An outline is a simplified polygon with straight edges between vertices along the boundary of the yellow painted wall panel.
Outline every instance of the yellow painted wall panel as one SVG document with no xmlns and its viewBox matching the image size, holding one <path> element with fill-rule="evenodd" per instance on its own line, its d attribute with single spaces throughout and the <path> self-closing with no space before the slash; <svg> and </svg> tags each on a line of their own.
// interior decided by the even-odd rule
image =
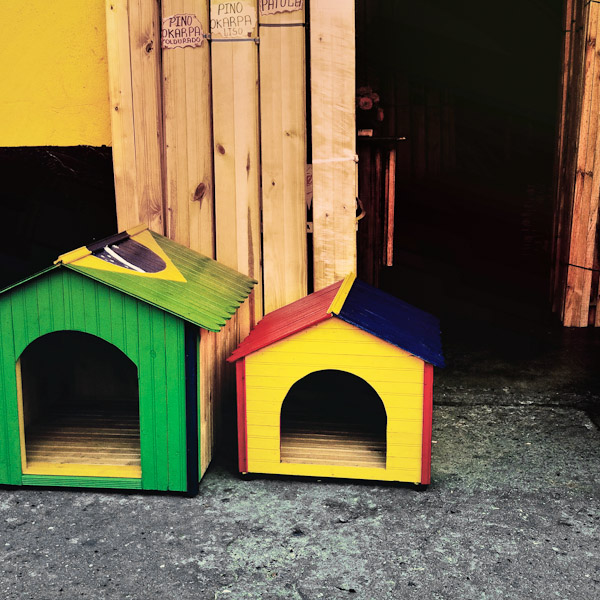
<svg viewBox="0 0 600 600">
<path fill-rule="evenodd" d="M 393 469 L 387 468 L 386 469 L 363 467 L 330 466 L 324 465 L 310 465 L 287 463 L 276 463 L 265 461 L 249 461 L 248 467 L 251 472 L 270 474 L 297 475 L 303 476 L 328 477 L 355 479 L 389 481 L 420 482 L 420 465 L 416 468 Z"/>
<path fill-rule="evenodd" d="M 337 319 L 330 319 L 246 357 L 246 405 L 248 428 L 248 469 L 253 472 L 385 480 L 408 481 L 419 482 L 421 474 L 421 458 L 424 374 L 423 361 L 392 345 Z M 387 415 L 387 468 L 291 464 L 280 462 L 279 444 L 281 406 L 291 386 L 304 376 L 323 369 L 339 369 L 360 377 L 373 387 L 383 401 Z"/>
<path fill-rule="evenodd" d="M 260 425 L 272 427 L 277 429 L 277 435 L 279 435 L 280 411 L 269 413 L 264 412 L 252 411 L 247 408 L 247 423 L 250 425 Z"/>
<path fill-rule="evenodd" d="M 277 444 L 279 444 L 279 422 L 274 426 L 270 425 L 266 425 L 261 423 L 262 424 L 256 425 L 248 424 L 247 426 L 248 444 L 250 445 L 253 439 L 260 438 L 273 438 L 277 440 Z"/>
<path fill-rule="evenodd" d="M 105 14 L 105 0 L 65 0 L 26 2 L 19 0 L 6 0 L 2 4 L 2 18 L 0 22 L 0 63 L 3 67 L 0 82 L 0 146 L 36 146 L 111 145 L 111 140 Z"/>
</svg>

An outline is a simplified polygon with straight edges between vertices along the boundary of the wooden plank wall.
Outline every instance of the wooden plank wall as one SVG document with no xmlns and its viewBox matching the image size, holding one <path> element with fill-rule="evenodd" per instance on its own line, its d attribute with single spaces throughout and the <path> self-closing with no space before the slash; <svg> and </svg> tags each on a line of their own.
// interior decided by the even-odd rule
<svg viewBox="0 0 600 600">
<path fill-rule="evenodd" d="M 260 87 L 263 244 L 264 310 L 266 314 L 307 294 L 307 248 L 305 186 L 306 151 L 305 12 L 301 10 L 259 16 L 260 44 Z"/>
<path fill-rule="evenodd" d="M 212 30 L 212 94 L 214 141 L 216 256 L 218 261 L 259 281 L 247 302 L 238 311 L 234 343 L 245 337 L 262 316 L 260 164 L 258 86 L 257 0 L 247 0 L 244 5 L 254 24 L 246 41 L 241 41 L 238 32 L 216 33 Z M 218 0 L 213 0 L 211 4 L 211 18 L 218 22 L 224 5 Z"/>
<path fill-rule="evenodd" d="M 162 142 L 162 109 L 160 75 L 160 27 L 158 2 L 141 0 L 106 0 L 106 10 L 108 49 L 109 89 L 111 108 L 112 143 L 118 227 L 121 231 L 145 221 L 153 231 L 164 234 Z"/>
<path fill-rule="evenodd" d="M 600 314 L 597 310 L 599 291 L 598 280 L 599 263 L 597 248 L 598 200 L 600 193 L 600 176 L 595 172 L 598 168 L 596 159 L 600 160 L 600 59 L 596 47 L 599 29 L 599 8 L 597 3 L 584 4 L 583 0 L 570 0 L 565 7 L 565 35 L 559 130 L 555 199 L 555 229 L 553 295 L 553 306 L 566 326 L 583 327 L 589 325 L 600 326 Z"/>
<path fill-rule="evenodd" d="M 312 161 L 313 167 L 313 223 L 314 289 L 319 290 L 345 277 L 348 273 L 356 271 L 356 202 L 357 190 L 355 98 L 355 67 L 348 57 L 355 55 L 355 23 L 354 0 L 340 0 L 334 3 L 324 0 L 312 0 L 310 4 Z"/>
<path fill-rule="evenodd" d="M 162 50 L 162 77 L 165 149 L 165 176 L 166 236 L 208 256 L 214 257 L 214 193 L 213 174 L 210 53 L 209 44 L 205 41 L 202 47 L 188 47 Z M 209 14 L 208 0 L 162 0 L 162 18 L 183 13 L 196 15 L 204 30 L 208 32 Z"/>
</svg>

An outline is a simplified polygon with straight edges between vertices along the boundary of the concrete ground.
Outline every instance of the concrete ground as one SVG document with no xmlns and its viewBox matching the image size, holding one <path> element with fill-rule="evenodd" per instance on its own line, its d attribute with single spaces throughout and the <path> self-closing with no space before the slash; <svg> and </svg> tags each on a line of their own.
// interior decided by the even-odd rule
<svg viewBox="0 0 600 600">
<path fill-rule="evenodd" d="M 107 598 L 294 599 L 394 599 L 407 597 L 429 599 L 594 599 L 600 597 L 600 435 L 597 424 L 600 336 L 597 331 L 570 331 L 539 326 L 533 331 L 498 329 L 461 335 L 461 328 L 450 329 L 445 341 L 448 368 L 436 372 L 432 485 L 422 493 L 409 486 L 362 482 L 261 477 L 246 482 L 237 478 L 232 453 L 226 452 L 211 466 L 195 499 L 174 495 L 46 489 L 0 489 L 0 517 L 2 521 L 0 595 L 3 599 Z"/>
</svg>

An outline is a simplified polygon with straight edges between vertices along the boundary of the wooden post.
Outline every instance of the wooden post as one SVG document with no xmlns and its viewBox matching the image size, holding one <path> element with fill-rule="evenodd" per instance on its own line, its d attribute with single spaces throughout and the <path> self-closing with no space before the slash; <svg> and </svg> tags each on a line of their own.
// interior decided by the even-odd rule
<svg viewBox="0 0 600 600">
<path fill-rule="evenodd" d="M 260 34 L 260 90 L 262 175 L 264 312 L 268 313 L 305 295 L 307 290 L 307 251 L 305 185 L 306 149 L 305 26 L 304 9 L 270 15 L 259 14 Z"/>
<path fill-rule="evenodd" d="M 201 47 L 181 47 L 167 48 L 162 50 L 163 72 L 163 96 L 166 184 L 166 236 L 210 257 L 214 257 L 214 230 L 212 128 L 211 106 L 210 55 L 209 43 L 205 40 Z M 162 0 L 162 19 L 179 14 L 195 15 L 201 24 L 204 34 L 208 32 L 209 20 L 208 0 Z"/>
<path fill-rule="evenodd" d="M 583 92 L 577 153 L 576 174 L 571 225 L 570 242 L 564 310 L 564 325 L 569 326 L 587 326 L 588 322 L 598 214 L 598 198 L 600 191 L 600 173 L 594 173 L 596 168 L 600 169 L 600 147 L 599 122 L 600 100 L 600 58 L 596 50 L 599 11 L 597 3 L 590 3 L 586 9 L 586 46 L 583 79 Z"/>
<path fill-rule="evenodd" d="M 314 289 L 318 290 L 340 279 L 356 269 L 356 179 L 355 68 L 354 64 L 355 42 L 354 0 L 340 0 L 333 2 L 326 0 L 312 0 L 310 7 L 312 155 L 313 171 L 313 207 Z"/>
<path fill-rule="evenodd" d="M 156 0 L 107 0 L 106 6 L 109 79 L 109 91 L 111 102 L 112 141 L 118 228 L 124 230 L 142 222 L 158 233 L 164 233 L 163 205 L 162 130 L 160 65 L 160 28 L 158 4 Z"/>
<path fill-rule="evenodd" d="M 218 261 L 259 281 L 247 302 L 239 309 L 235 317 L 237 325 L 232 341 L 233 349 L 241 339 L 245 338 L 251 329 L 262 316 L 260 201 L 260 172 L 258 90 L 257 0 L 245 0 L 242 4 L 244 17 L 248 17 L 253 24 L 244 29 L 243 36 L 228 29 L 216 28 L 211 31 L 212 45 L 212 93 L 214 145 L 216 257 Z M 211 0 L 211 22 L 217 24 L 222 17 L 219 13 L 224 5 L 220 0 Z"/>
</svg>

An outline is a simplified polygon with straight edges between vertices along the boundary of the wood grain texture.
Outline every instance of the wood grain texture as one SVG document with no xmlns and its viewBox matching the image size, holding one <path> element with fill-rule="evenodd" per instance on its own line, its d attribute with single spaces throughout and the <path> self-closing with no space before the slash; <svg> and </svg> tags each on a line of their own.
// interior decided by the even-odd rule
<svg viewBox="0 0 600 600">
<path fill-rule="evenodd" d="M 158 2 L 154 0 L 106 0 L 108 58 L 114 175 L 118 226 L 121 231 L 143 222 L 159 233 L 164 233 L 163 214 L 162 116 L 161 108 L 160 45 L 160 27 Z"/>
<path fill-rule="evenodd" d="M 599 9 L 597 3 L 590 3 L 586 10 L 586 47 L 583 72 L 583 85 L 576 165 L 576 169 L 570 237 L 570 244 L 563 321 L 566 326 L 588 326 L 590 302 L 598 214 L 598 196 L 600 192 L 600 174 L 594 173 L 596 167 L 600 165 L 600 146 L 599 123 L 600 101 L 600 58 L 596 50 L 597 42 Z"/>
<path fill-rule="evenodd" d="M 209 257 L 214 257 L 214 205 L 211 98 L 210 53 L 209 44 L 205 41 L 201 47 L 170 48 L 162 50 L 164 135 L 165 140 L 166 236 Z M 162 0 L 162 17 L 183 13 L 196 15 L 202 25 L 204 32 L 208 31 L 208 0 Z"/>
<path fill-rule="evenodd" d="M 129 14 L 131 69 L 135 142 L 135 169 L 138 192 L 138 211 L 137 222 L 118 222 L 120 232 L 139 223 L 146 223 L 151 230 L 164 235 L 163 174 L 162 82 L 161 77 L 161 59 L 160 42 L 161 28 L 159 0 L 129 0 Z"/>
<path fill-rule="evenodd" d="M 354 65 L 355 45 L 354 0 L 340 0 L 334 3 L 324 0 L 312 0 L 310 10 L 312 159 L 313 165 L 313 211 L 314 289 L 318 290 L 342 278 L 350 272 L 356 272 L 356 220 L 357 170 L 354 158 L 356 153 L 355 133 L 355 69 Z"/>
<path fill-rule="evenodd" d="M 274 27 L 274 25 L 304 24 L 304 10 L 260 17 L 260 76 L 261 156 L 263 217 L 263 244 L 264 312 L 268 313 L 305 295 L 307 290 L 307 252 L 305 186 L 306 143 L 305 31 L 303 26 Z"/>
<path fill-rule="evenodd" d="M 111 120 L 113 163 L 117 209 L 117 219 L 120 229 L 139 223 L 139 192 L 136 179 L 135 160 L 135 134 L 131 72 L 131 56 L 129 30 L 129 0 L 106 0 L 106 11 L 109 84 L 109 92 L 111 111 Z"/>
<path fill-rule="evenodd" d="M 246 42 L 232 41 L 222 38 L 212 43 L 212 93 L 214 144 L 216 257 L 218 261 L 257 280 L 258 283 L 246 304 L 242 306 L 234 318 L 236 322 L 231 351 L 241 339 L 245 338 L 251 329 L 262 316 L 261 229 L 259 121 L 258 80 L 258 46 L 251 38 Z M 256 20 L 257 3 L 253 0 L 245 2 L 245 6 L 252 8 Z M 218 2 L 212 1 L 210 10 L 215 10 Z M 256 27 L 250 37 L 255 37 L 257 33 Z"/>
<path fill-rule="evenodd" d="M 315 475 L 418 482 L 420 480 L 423 418 L 423 394 L 424 376 L 423 361 L 385 342 L 338 319 L 330 319 L 247 356 L 245 360 L 246 379 L 247 465 L 250 472 Z M 329 465 L 311 463 L 311 465 L 281 462 L 280 437 L 283 402 L 291 386 L 306 376 L 322 370 L 342 371 L 360 377 L 374 390 L 383 403 L 387 419 L 385 469 L 381 469 L 380 458 L 377 468 L 373 464 Z M 352 443 L 347 434 L 352 428 L 341 412 L 337 421 L 339 431 L 335 434 L 343 439 L 334 440 L 334 428 L 310 432 L 305 429 L 299 440 L 293 439 L 293 445 L 305 444 L 307 439 L 322 439 L 330 435 L 332 443 Z M 370 441 L 356 434 L 352 460 L 357 460 Z M 302 455 L 292 453 L 292 458 L 302 460 Z M 312 454 L 317 450 L 313 444 Z"/>
</svg>

